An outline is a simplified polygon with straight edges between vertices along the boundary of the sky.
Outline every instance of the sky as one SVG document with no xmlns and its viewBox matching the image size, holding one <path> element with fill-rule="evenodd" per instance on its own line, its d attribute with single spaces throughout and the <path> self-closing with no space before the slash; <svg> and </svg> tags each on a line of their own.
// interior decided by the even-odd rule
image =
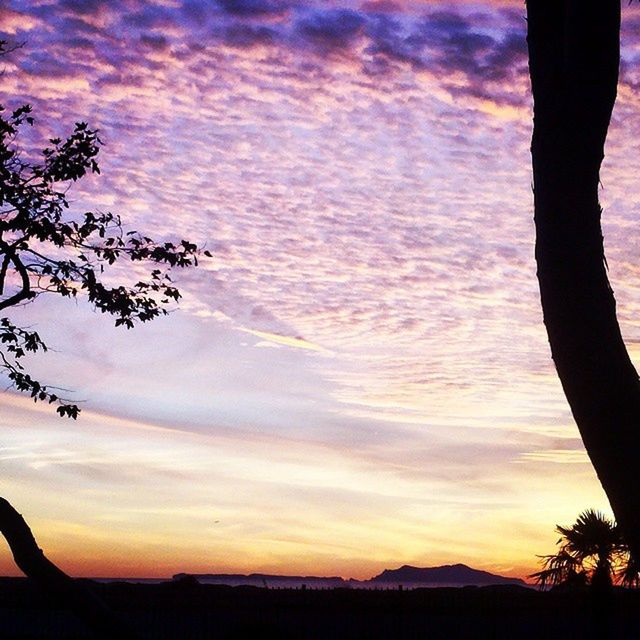
<svg viewBox="0 0 640 640">
<path fill-rule="evenodd" d="M 11 320 L 36 328 L 53 349 L 28 364 L 39 379 L 71 390 L 83 409 L 78 421 L 65 420 L 10 389 L 0 395 L 0 492 L 25 516 L 47 556 L 77 576 L 168 577 L 177 572 L 261 572 L 369 578 L 386 568 L 460 563 L 520 578 L 538 569 L 537 555 L 554 551 L 556 524 L 569 524 L 587 507 L 609 510 L 556 379 L 541 316 L 535 271 L 530 158 L 531 110 L 522 1 L 473 2 L 328 0 L 9 0 L 0 6 L 0 38 L 25 45 L 1 62 L 0 102 L 10 107 L 32 103 L 37 123 L 27 143 L 36 146 L 84 121 L 101 130 L 100 173 L 71 186 L 72 214 L 91 209 L 119 213 L 127 225 L 166 240 L 186 237 L 213 252 L 197 269 L 176 274 L 183 298 L 178 310 L 128 332 L 87 305 L 44 297 L 10 314 Z M 633 359 L 640 359 L 638 251 L 640 104 L 640 12 L 623 7 L 623 71 L 601 179 L 606 247 L 622 328 Z M 4 541 L 0 545 L 0 575 L 19 575 Z"/>
</svg>

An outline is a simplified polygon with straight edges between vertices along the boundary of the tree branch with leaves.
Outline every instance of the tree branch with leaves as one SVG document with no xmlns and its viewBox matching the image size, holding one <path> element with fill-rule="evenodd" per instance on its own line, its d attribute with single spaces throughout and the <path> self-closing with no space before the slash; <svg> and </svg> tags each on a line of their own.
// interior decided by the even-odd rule
<svg viewBox="0 0 640 640">
<path fill-rule="evenodd" d="M 19 144 L 21 129 L 35 125 L 30 106 L 24 105 L 9 113 L 0 105 L 0 311 L 31 302 L 43 294 L 56 294 L 69 299 L 84 295 L 96 310 L 114 317 L 116 325 L 129 329 L 167 313 L 170 306 L 181 297 L 170 276 L 170 269 L 197 266 L 199 254 L 210 255 L 189 241 L 159 242 L 136 231 L 125 231 L 120 217 L 109 212 L 88 211 L 73 217 L 67 195 L 68 186 L 90 173 L 99 173 L 97 158 L 102 143 L 97 132 L 84 123 L 77 123 L 72 134 L 64 140 L 52 137 L 38 160 L 27 159 Z M 4 316 L 0 321 L 0 366 L 16 389 L 30 394 L 34 400 L 56 403 L 59 415 L 76 418 L 79 412 L 77 404 L 63 398 L 50 387 L 34 379 L 24 368 L 23 359 L 27 354 L 48 350 L 38 331 L 20 328 Z M 147 278 L 130 284 L 109 284 L 106 278 L 109 266 L 126 262 L 154 264 Z"/>
<path fill-rule="evenodd" d="M 125 229 L 120 217 L 109 212 L 86 211 L 80 214 L 72 213 L 67 193 L 71 185 L 90 173 L 100 173 L 97 159 L 102 143 L 97 131 L 81 121 L 66 139 L 52 138 L 40 154 L 27 153 L 20 145 L 22 132 L 35 124 L 30 105 L 22 105 L 10 112 L 0 104 L 0 312 L 8 313 L 17 307 L 31 304 L 42 295 L 55 295 L 71 299 L 85 297 L 96 310 L 113 317 L 115 325 L 130 329 L 167 313 L 182 297 L 170 274 L 172 269 L 197 266 L 199 257 L 211 255 L 189 241 L 157 241 L 136 231 Z M 99 638 L 133 638 L 129 629 L 89 590 L 68 576 L 45 557 L 24 519 L 7 500 L 0 498 L 0 532 L 7 540 L 17 565 L 52 597 L 73 610 Z M 77 404 L 62 396 L 58 388 L 35 379 L 25 368 L 25 358 L 30 354 L 47 351 L 47 344 L 34 328 L 18 326 L 8 315 L 0 316 L 0 368 L 17 391 L 28 393 L 33 400 L 55 404 L 58 415 L 75 419 L 80 411 Z M 109 268 L 129 263 L 147 267 L 143 279 L 122 283 L 122 270 L 115 274 Z M 0 56 L 12 50 L 0 40 Z"/>
</svg>

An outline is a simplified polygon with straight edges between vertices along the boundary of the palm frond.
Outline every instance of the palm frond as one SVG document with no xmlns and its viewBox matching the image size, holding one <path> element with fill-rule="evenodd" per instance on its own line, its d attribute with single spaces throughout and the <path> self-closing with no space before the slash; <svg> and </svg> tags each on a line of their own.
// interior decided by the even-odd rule
<svg viewBox="0 0 640 640">
<path fill-rule="evenodd" d="M 565 584 L 582 584 L 589 583 L 610 584 L 615 582 L 624 586 L 640 586 L 640 563 L 633 560 L 619 528 L 615 522 L 600 511 L 589 509 L 582 512 L 571 526 L 556 526 L 556 532 L 560 534 L 557 544 L 559 548 L 557 553 L 540 557 L 543 569 L 528 576 L 543 588 Z"/>
</svg>

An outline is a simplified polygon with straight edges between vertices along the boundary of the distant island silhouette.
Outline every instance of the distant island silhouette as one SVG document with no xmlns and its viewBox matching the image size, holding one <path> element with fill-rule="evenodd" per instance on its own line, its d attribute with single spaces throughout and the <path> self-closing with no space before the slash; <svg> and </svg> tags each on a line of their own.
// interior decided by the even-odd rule
<svg viewBox="0 0 640 640">
<path fill-rule="evenodd" d="M 464 564 L 458 564 L 424 568 L 405 565 L 397 569 L 387 569 L 370 580 L 374 582 L 387 583 L 416 583 L 453 584 L 485 586 L 489 585 L 508 584 L 527 585 L 522 579 L 506 577 L 470 567 Z"/>
<path fill-rule="evenodd" d="M 459 563 L 457 564 L 422 568 L 408 565 L 404 565 L 396 569 L 386 569 L 368 580 L 344 579 L 340 577 L 304 576 L 255 573 L 247 574 L 198 574 L 178 573 L 173 576 L 174 580 L 194 579 L 201 583 L 210 584 L 223 584 L 235 586 L 245 585 L 263 587 L 295 587 L 303 585 L 313 588 L 367 588 L 386 587 L 402 585 L 463 586 L 516 585 L 529 586 L 522 579 L 507 577 L 480 570 Z"/>
</svg>

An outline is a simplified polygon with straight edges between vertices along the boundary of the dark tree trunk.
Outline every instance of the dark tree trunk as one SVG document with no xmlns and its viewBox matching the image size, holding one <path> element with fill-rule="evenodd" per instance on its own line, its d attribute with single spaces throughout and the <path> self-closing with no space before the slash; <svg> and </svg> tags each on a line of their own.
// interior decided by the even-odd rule
<svg viewBox="0 0 640 640">
<path fill-rule="evenodd" d="M 5 537 L 18 567 L 44 591 L 53 600 L 63 607 L 72 611 L 84 622 L 97 638 L 107 640 L 118 638 L 134 640 L 130 632 L 105 605 L 101 600 L 81 583 L 71 578 L 45 557 L 23 517 L 15 510 L 7 500 L 0 498 L 0 533 Z"/>
<path fill-rule="evenodd" d="M 619 64 L 620 0 L 527 0 L 529 57 L 534 105 L 534 125 L 532 149 L 536 235 L 536 256 L 544 319 L 557 371 L 586 448 L 624 534 L 636 557 L 640 557 L 640 494 L 636 470 L 640 457 L 640 383 L 623 342 L 616 316 L 614 296 L 608 280 L 600 221 L 601 211 L 598 199 L 599 173 L 604 153 L 604 144 L 616 95 Z"/>
</svg>

